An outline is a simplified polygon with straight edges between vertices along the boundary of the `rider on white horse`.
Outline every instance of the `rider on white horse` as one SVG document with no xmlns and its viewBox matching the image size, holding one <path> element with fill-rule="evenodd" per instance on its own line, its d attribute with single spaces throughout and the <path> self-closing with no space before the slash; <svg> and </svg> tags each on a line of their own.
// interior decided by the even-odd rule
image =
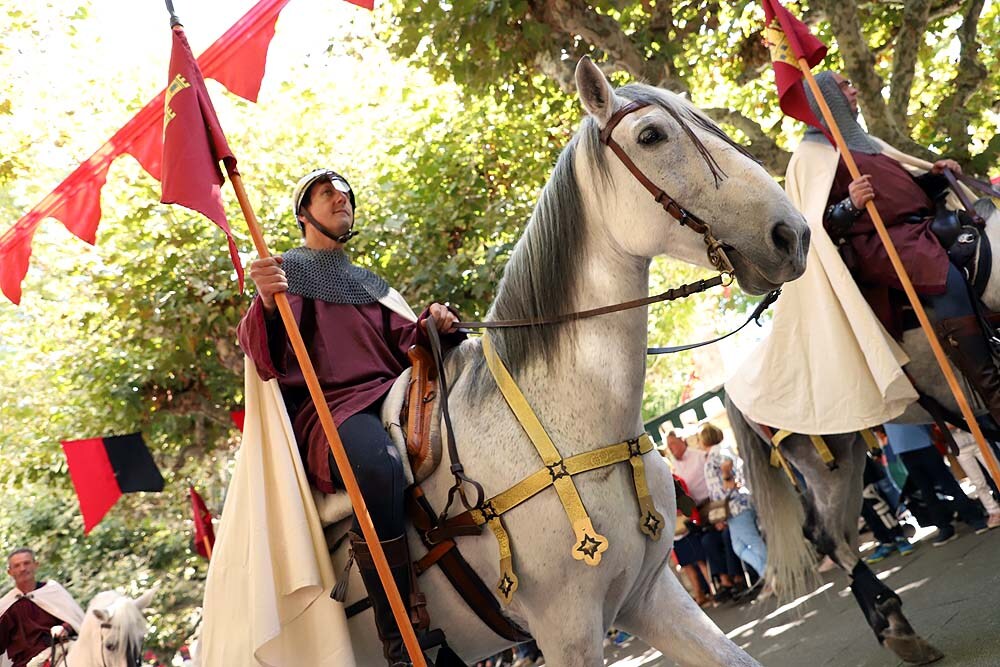
<svg viewBox="0 0 1000 667">
<path fill-rule="evenodd" d="M 426 319 L 432 315 L 447 347 L 465 338 L 454 330 L 458 317 L 445 306 L 435 303 L 417 319 L 399 294 L 379 276 L 352 263 L 344 248 L 354 233 L 355 194 L 345 178 L 331 170 L 313 170 L 299 181 L 293 193 L 293 212 L 304 234 L 304 245 L 278 257 L 259 259 L 251 264 L 249 273 L 260 292 L 238 327 L 239 341 L 263 380 L 278 379 L 310 484 L 327 495 L 343 487 L 299 366 L 276 311 L 275 294 L 287 291 L 289 303 L 302 333 L 347 454 L 404 603 L 408 602 L 411 589 L 410 558 L 404 531 L 404 466 L 380 419 L 380 404 L 395 380 L 410 363 L 406 352 L 413 344 L 426 344 Z M 353 550 L 372 603 L 386 658 L 390 665 L 410 665 L 387 599 L 356 519 L 351 536 Z"/>
<path fill-rule="evenodd" d="M 14 581 L 15 587 L 0 598 L 0 666 L 24 667 L 30 659 L 52 646 L 53 641 L 62 640 L 79 631 L 84 617 L 83 610 L 63 587 L 54 581 L 37 582 L 36 577 L 38 562 L 33 551 L 26 548 L 19 548 L 9 554 L 7 571 Z"/>
<path fill-rule="evenodd" d="M 864 204 L 874 199 L 903 264 L 922 302 L 931 309 L 940 336 L 950 343 L 943 346 L 951 361 L 962 371 L 983 398 L 992 416 L 1000 423 L 1000 373 L 993 362 L 988 343 L 975 324 L 976 313 L 961 269 L 953 263 L 949 250 L 960 233 L 962 224 L 972 225 L 963 212 L 956 215 L 937 205 L 948 194 L 948 182 L 942 174 L 945 168 L 961 174 L 961 167 L 952 159 L 937 160 L 929 171 L 915 176 L 886 151 L 886 145 L 867 134 L 857 122 L 857 93 L 850 81 L 836 72 L 823 72 L 815 77 L 863 176 L 854 180 L 842 160 L 837 160 L 832 182 L 817 175 L 829 173 L 819 165 L 832 148 L 820 130 L 810 127 L 788 170 L 815 174 L 813 197 L 826 197 L 823 224 L 880 322 L 895 339 L 901 340 L 905 325 L 907 298 Z M 812 108 L 820 115 L 811 91 L 806 91 Z M 830 150 L 820 154 L 810 145 L 819 144 Z"/>
</svg>

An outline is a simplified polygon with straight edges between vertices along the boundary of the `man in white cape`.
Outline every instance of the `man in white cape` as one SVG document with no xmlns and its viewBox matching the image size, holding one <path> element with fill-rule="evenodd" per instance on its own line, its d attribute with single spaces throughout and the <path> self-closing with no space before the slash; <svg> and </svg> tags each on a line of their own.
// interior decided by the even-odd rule
<svg viewBox="0 0 1000 667">
<path fill-rule="evenodd" d="M 61 585 L 54 581 L 37 582 L 36 575 L 39 564 L 32 549 L 19 548 L 8 555 L 8 572 L 16 585 L 0 599 L 0 667 L 20 667 L 52 645 L 53 641 L 65 640 L 69 635 L 78 632 L 83 621 L 84 613 L 81 607 Z"/>
<path fill-rule="evenodd" d="M 786 174 L 785 191 L 810 224 L 812 237 L 806 271 L 801 278 L 784 286 L 776 306 L 771 333 L 726 383 L 727 394 L 738 408 L 753 421 L 800 434 L 822 434 L 850 432 L 882 424 L 897 417 L 919 397 L 901 367 L 910 360 L 876 316 L 824 227 L 831 190 L 838 172 L 839 151 L 817 132 L 809 135 L 795 150 Z M 864 132 L 856 122 L 856 92 L 843 77 L 826 71 L 816 77 L 824 87 L 824 96 L 840 117 L 841 129 L 867 153 L 890 157 L 913 175 L 957 166 L 951 160 L 932 163 L 905 154 Z M 877 194 L 868 186 L 859 207 Z"/>
</svg>

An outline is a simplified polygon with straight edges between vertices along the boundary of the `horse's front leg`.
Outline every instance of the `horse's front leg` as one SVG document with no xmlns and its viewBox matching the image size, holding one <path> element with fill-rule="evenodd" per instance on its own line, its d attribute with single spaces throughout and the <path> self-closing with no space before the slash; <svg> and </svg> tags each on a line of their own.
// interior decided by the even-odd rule
<svg viewBox="0 0 1000 667">
<path fill-rule="evenodd" d="M 573 596 L 560 595 L 554 598 L 551 604 L 546 605 L 541 613 L 530 613 L 530 629 L 544 658 L 546 667 L 601 667 L 605 664 L 603 640 L 605 632 L 600 605 L 593 603 L 593 597 L 587 602 L 582 599 L 572 600 Z"/>
<path fill-rule="evenodd" d="M 635 597 L 626 603 L 615 622 L 616 627 L 638 636 L 682 667 L 738 667 L 759 666 L 758 662 L 728 638 L 694 601 L 669 568 L 668 561 L 664 560 L 652 573 L 647 584 L 637 584 Z"/>
</svg>

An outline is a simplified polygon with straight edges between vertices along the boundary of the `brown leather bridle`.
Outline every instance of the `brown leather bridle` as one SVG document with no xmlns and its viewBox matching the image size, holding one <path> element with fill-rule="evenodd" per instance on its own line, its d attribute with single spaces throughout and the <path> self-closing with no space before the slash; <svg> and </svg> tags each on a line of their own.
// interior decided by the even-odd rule
<svg viewBox="0 0 1000 667">
<path fill-rule="evenodd" d="M 701 234 L 707 247 L 707 255 L 713 267 L 725 274 L 733 274 L 733 268 L 720 242 L 714 237 L 710 225 L 683 207 L 665 191 L 650 180 L 634 162 L 612 136 L 614 130 L 623 118 L 634 112 L 649 106 L 649 102 L 631 101 L 613 113 L 606 125 L 600 132 L 600 141 L 612 150 L 622 163 L 638 181 L 654 198 L 657 203 L 683 226 L 687 226 L 695 232 Z"/>
</svg>

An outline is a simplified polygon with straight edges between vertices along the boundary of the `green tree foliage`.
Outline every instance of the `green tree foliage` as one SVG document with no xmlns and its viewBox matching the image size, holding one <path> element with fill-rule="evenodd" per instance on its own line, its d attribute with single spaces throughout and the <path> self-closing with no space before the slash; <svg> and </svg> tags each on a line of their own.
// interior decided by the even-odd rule
<svg viewBox="0 0 1000 667">
<path fill-rule="evenodd" d="M 788 156 L 784 149 L 801 129 L 780 120 L 769 59 L 762 37 L 763 12 L 758 1 L 720 2 L 716 0 L 507 0 L 395 1 L 391 28 L 385 33 L 395 53 L 416 59 L 442 79 L 451 78 L 477 92 L 534 97 L 554 86 L 571 92 L 573 67 L 581 55 L 589 54 L 612 75 L 641 80 L 690 94 L 692 100 L 742 135 L 777 176 L 783 173 Z M 926 147 L 957 157 L 981 173 L 994 168 L 1000 151 L 996 99 L 1000 81 L 997 3 L 978 0 L 859 1 L 811 0 L 787 3 L 831 49 L 826 66 L 844 70 L 860 90 L 862 111 L 873 132 L 902 148 L 926 152 Z"/>
</svg>

